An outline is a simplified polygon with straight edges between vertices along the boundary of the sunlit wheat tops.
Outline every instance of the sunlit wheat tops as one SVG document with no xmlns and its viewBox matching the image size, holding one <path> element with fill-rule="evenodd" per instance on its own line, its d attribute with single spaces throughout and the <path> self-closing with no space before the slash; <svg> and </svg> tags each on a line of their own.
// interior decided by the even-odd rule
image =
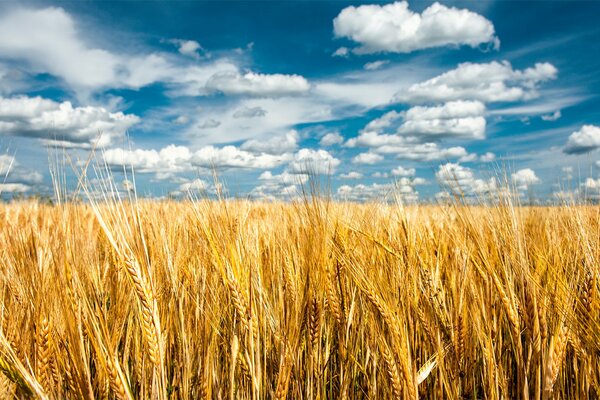
<svg viewBox="0 0 600 400">
<path fill-rule="evenodd" d="M 0 205 L 0 397 L 64 399 L 331 399 L 336 398 L 469 399 L 591 399 L 600 397 L 600 309 L 599 305 L 600 209 L 589 206 L 534 208 L 511 206 L 413 206 L 336 203 L 314 197 L 291 204 L 217 200 L 171 201 L 123 201 L 113 198 L 81 204 L 43 205 L 30 201 Z"/>
</svg>

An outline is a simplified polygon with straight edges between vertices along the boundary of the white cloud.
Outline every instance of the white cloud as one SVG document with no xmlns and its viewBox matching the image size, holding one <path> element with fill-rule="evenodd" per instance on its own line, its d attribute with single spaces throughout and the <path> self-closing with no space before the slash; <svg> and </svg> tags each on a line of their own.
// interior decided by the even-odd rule
<svg viewBox="0 0 600 400">
<path fill-rule="evenodd" d="M 421 136 L 432 138 L 453 137 L 475 139 L 483 139 L 485 135 L 486 121 L 484 117 L 485 109 L 484 104 L 478 101 L 461 101 L 459 100 L 446 103 L 440 106 L 430 107 L 417 106 L 411 108 L 402 114 L 404 121 L 398 130 L 398 134 Z"/>
<path fill-rule="evenodd" d="M 414 161 L 432 161 L 448 159 L 460 159 L 462 160 L 470 158 L 469 153 L 462 146 L 457 146 L 446 148 L 440 147 L 437 143 L 433 142 L 422 143 L 418 138 L 412 137 L 404 137 L 396 135 L 378 134 L 373 131 L 368 131 L 360 134 L 358 137 L 347 140 L 345 144 L 346 147 L 366 147 L 370 148 L 372 153 L 387 154 L 392 154 L 398 159 L 402 159 Z"/>
<path fill-rule="evenodd" d="M 217 90 L 227 94 L 237 94 L 255 96 L 279 96 L 305 93 L 309 87 L 308 82 L 302 77 L 293 75 L 246 73 L 242 75 L 237 66 L 227 59 L 219 59 L 201 64 L 197 62 L 191 63 L 171 53 L 139 51 L 139 46 L 132 46 L 133 52 L 117 52 L 103 48 L 92 42 L 86 32 L 96 30 L 80 24 L 62 8 L 49 7 L 36 9 L 18 8 L 0 15 L 0 57 L 22 62 L 27 69 L 34 73 L 48 73 L 63 80 L 82 98 L 89 98 L 94 91 L 112 88 L 139 88 L 158 82 L 163 82 L 168 86 L 167 94 L 174 96 L 205 96 Z M 199 58 L 198 51 L 202 50 L 198 42 L 187 40 L 174 40 L 181 55 Z M 103 36 L 101 31 L 95 35 Z"/>
<path fill-rule="evenodd" d="M 3 154 L 1 155 L 0 156 L 0 178 L 4 179 L 3 178 L 8 175 L 8 174 L 12 169 L 16 161 L 14 157 L 7 154 Z"/>
<path fill-rule="evenodd" d="M 366 131 L 362 130 L 364 131 L 357 137 L 346 140 L 345 147 L 366 147 L 379 148 L 385 146 L 399 146 L 403 145 L 407 143 L 409 139 L 395 135 L 379 134 L 374 131 Z"/>
<path fill-rule="evenodd" d="M 545 121 L 555 121 L 561 118 L 562 115 L 560 110 L 558 110 L 554 112 L 555 113 L 540 116 L 542 117 L 540 118 Z"/>
<path fill-rule="evenodd" d="M 584 182 L 580 183 L 579 187 L 571 191 L 557 191 L 552 194 L 553 199 L 561 203 L 587 203 L 591 201 L 597 203 L 600 199 L 600 178 L 596 179 L 588 177 Z"/>
<path fill-rule="evenodd" d="M 489 42 L 498 48 L 499 42 L 496 36 L 493 24 L 484 17 L 468 10 L 445 6 L 436 2 L 427 8 L 420 14 L 409 10 L 407 1 L 403 1 L 384 5 L 364 5 L 357 7 L 351 6 L 343 9 L 334 20 L 334 32 L 337 37 L 347 37 L 361 45 L 352 51 L 358 54 L 385 52 L 407 53 L 416 50 L 435 47 L 465 45 L 476 47 Z"/>
<path fill-rule="evenodd" d="M 69 101 L 61 103 L 39 97 L 30 97 L 20 96 L 11 98 L 0 98 L 0 134 L 46 139 L 55 143 L 65 142 L 84 147 L 96 142 L 103 147 L 110 144 L 113 139 L 123 137 L 128 129 L 140 121 L 137 116 L 120 112 L 112 112 L 102 107 L 74 107 Z"/>
<path fill-rule="evenodd" d="M 202 191 L 200 192 L 207 190 L 210 186 L 210 184 L 204 180 L 198 178 L 191 181 L 183 183 L 179 186 L 179 191 L 183 192 L 196 191 Z"/>
<path fill-rule="evenodd" d="M 469 153 L 462 146 L 457 146 L 446 148 L 439 147 L 437 143 L 419 143 L 419 144 L 396 146 L 383 146 L 373 150 L 385 154 L 393 154 L 397 159 L 401 159 L 413 161 L 422 161 L 420 162 L 434 161 L 448 159 L 458 159 L 462 160 L 469 157 Z"/>
<path fill-rule="evenodd" d="M 349 53 L 349 49 L 345 47 L 341 47 L 337 49 L 336 50 L 332 55 L 334 57 L 348 57 Z"/>
<path fill-rule="evenodd" d="M 533 170 L 529 168 L 518 170 L 518 171 L 512 174 L 512 180 L 519 190 L 527 190 L 530 185 L 538 184 L 542 181 L 538 178 Z"/>
<path fill-rule="evenodd" d="M 50 8 L 36 10 L 18 9 L 5 13 L 0 19 L 0 54 L 6 57 L 17 58 L 24 58 L 33 64 L 34 68 L 52 73 L 53 75 L 62 77 L 68 82 L 76 86 L 96 86 L 117 80 L 116 71 L 120 63 L 117 57 L 109 52 L 99 49 L 86 46 L 80 39 L 73 20 L 62 8 Z"/>
<path fill-rule="evenodd" d="M 351 171 L 349 172 L 344 174 L 340 174 L 340 178 L 345 179 L 359 179 L 363 178 L 363 174 L 359 172 L 355 171 Z"/>
<path fill-rule="evenodd" d="M 32 186 L 40 184 L 43 180 L 43 176 L 38 172 L 24 167 L 17 161 L 15 157 L 8 154 L 0 154 L 0 193 L 22 193 L 31 190 Z"/>
<path fill-rule="evenodd" d="M 264 117 L 267 115 L 267 111 L 263 108 L 259 106 L 255 106 L 257 107 L 243 107 L 235 111 L 233 115 L 233 118 L 251 118 Z"/>
<path fill-rule="evenodd" d="M 315 150 L 313 149 L 300 149 L 294 156 L 292 161 L 289 165 L 289 171 L 292 173 L 299 173 L 303 174 L 308 173 L 313 173 L 323 175 L 335 173 L 335 169 L 340 165 L 341 161 L 333 156 L 328 152 L 322 149 Z"/>
<path fill-rule="evenodd" d="M 496 156 L 494 153 L 490 152 L 486 152 L 486 153 L 480 156 L 480 161 L 485 162 L 491 162 L 495 160 Z"/>
<path fill-rule="evenodd" d="M 375 70 L 379 69 L 384 66 L 388 64 L 389 64 L 390 61 L 388 60 L 378 60 L 376 61 L 367 63 L 362 67 L 366 70 Z"/>
<path fill-rule="evenodd" d="M 583 184 L 583 186 L 587 189 L 600 189 L 600 179 L 587 178 Z"/>
<path fill-rule="evenodd" d="M 286 134 L 263 140 L 252 139 L 245 142 L 241 145 L 241 149 L 256 153 L 265 153 L 278 155 L 286 153 L 293 152 L 298 146 L 298 135 L 297 131 L 293 130 Z"/>
<path fill-rule="evenodd" d="M 381 200 L 390 200 L 398 198 L 405 202 L 416 202 L 418 199 L 418 193 L 414 188 L 415 184 L 414 181 L 407 178 L 403 178 L 395 182 L 383 184 L 374 183 L 370 185 L 358 184 L 353 186 L 349 185 L 342 185 L 337 190 L 337 197 L 346 201 L 358 201 Z"/>
<path fill-rule="evenodd" d="M 238 95 L 246 95 L 260 97 L 271 97 L 292 96 L 306 93 L 311 88 L 308 82 L 304 77 L 297 75 L 271 74 L 261 74 L 250 72 L 243 75 L 237 72 L 231 72 L 227 71 L 217 73 L 209 79 L 206 85 L 208 89 L 221 92 L 225 94 Z"/>
<path fill-rule="evenodd" d="M 31 186 L 29 185 L 18 183 L 1 183 L 0 181 L 0 194 L 5 193 L 23 193 L 27 192 L 31 190 Z"/>
<path fill-rule="evenodd" d="M 447 187 L 454 191 L 468 195 L 480 195 L 498 192 L 497 191 L 497 181 L 493 178 L 486 180 L 476 178 L 473 172 L 470 168 L 462 166 L 456 163 L 445 163 L 447 164 L 440 165 L 436 173 L 436 177 L 442 186 Z"/>
<path fill-rule="evenodd" d="M 199 51 L 203 50 L 202 46 L 196 41 L 191 40 L 172 39 L 171 43 L 175 44 L 178 48 L 179 53 L 191 57 L 195 59 L 200 59 Z"/>
<path fill-rule="evenodd" d="M 379 171 L 372 174 L 371 177 L 376 178 L 388 178 L 389 176 L 389 174 L 385 172 L 379 172 Z"/>
<path fill-rule="evenodd" d="M 378 133 L 398 124 L 398 120 L 403 120 L 395 132 L 403 136 L 420 137 L 422 139 L 436 140 L 448 137 L 476 139 L 483 139 L 485 135 L 486 121 L 484 117 L 486 109 L 484 104 L 478 101 L 466 101 L 459 100 L 448 102 L 442 105 L 430 107 L 416 106 L 402 112 L 390 111 L 369 122 L 361 132 L 365 140 L 369 137 L 397 141 Z M 350 141 L 350 145 L 354 142 Z"/>
<path fill-rule="evenodd" d="M 261 181 L 276 183 L 282 185 L 303 184 L 307 182 L 310 176 L 306 174 L 292 174 L 286 171 L 282 172 L 281 174 L 275 175 L 270 171 L 265 171 L 257 178 Z"/>
<path fill-rule="evenodd" d="M 255 154 L 247 151 L 241 150 L 234 146 L 226 146 L 219 148 L 212 146 L 206 146 L 195 152 L 192 157 L 192 164 L 207 168 L 241 168 L 264 169 L 274 168 L 284 163 L 291 158 L 289 154 L 278 155 L 266 154 Z"/>
<path fill-rule="evenodd" d="M 113 149 L 106 150 L 103 154 L 104 161 L 110 166 L 116 169 L 127 167 L 132 167 L 137 173 L 155 173 L 158 179 L 168 179 L 178 173 L 191 171 L 196 168 L 234 168 L 267 169 L 276 167 L 292 159 L 290 154 L 275 155 L 263 153 L 257 154 L 240 149 L 234 146 L 225 146 L 220 148 L 212 146 L 206 146 L 194 151 L 184 146 L 170 145 L 158 151 L 137 149 L 133 150 Z"/>
<path fill-rule="evenodd" d="M 326 134 L 321 138 L 319 142 L 321 146 L 331 146 L 343 143 L 344 138 L 337 132 L 331 132 Z"/>
<path fill-rule="evenodd" d="M 127 150 L 119 148 L 109 149 L 103 152 L 103 158 L 106 164 L 116 169 L 133 168 L 136 173 L 155 173 L 161 179 L 169 178 L 178 173 L 189 171 L 194 167 L 191 164 L 192 153 L 186 146 L 180 146 L 170 145 L 159 150 L 145 150 L 141 149 Z"/>
<path fill-rule="evenodd" d="M 585 182 L 582 185 L 587 189 L 592 190 L 596 190 L 596 191 L 600 190 L 600 179 L 587 178 Z"/>
<path fill-rule="evenodd" d="M 410 177 L 414 176 L 416 172 L 414 168 L 403 168 L 402 166 L 398 166 L 398 167 L 393 169 L 390 173 L 394 176 L 405 177 Z"/>
<path fill-rule="evenodd" d="M 182 76 L 178 68 L 168 61 L 166 56 L 157 53 L 143 54 L 118 54 L 91 44 L 89 40 L 84 39 L 85 35 L 71 15 L 61 8 L 48 7 L 37 9 L 18 8 L 5 13 L 0 18 L 0 53 L 3 57 L 26 62 L 33 72 L 46 72 L 62 79 L 69 85 L 77 90 L 87 91 L 102 88 L 131 87 L 138 88 L 157 81 L 170 81 Z"/>
<path fill-rule="evenodd" d="M 581 129 L 571 134 L 568 139 L 563 151 L 567 154 L 580 154 L 596 150 L 596 149 L 600 148 L 600 127 L 592 125 L 584 125 Z"/>
<path fill-rule="evenodd" d="M 494 61 L 489 63 L 480 64 L 472 63 L 460 63 L 457 68 L 423 82 L 415 84 L 396 94 L 396 100 L 400 102 L 418 103 L 435 101 L 440 102 L 458 100 L 477 100 L 485 103 L 494 102 L 505 102 L 531 99 L 539 96 L 537 89 L 538 84 L 556 78 L 557 70 L 551 63 L 538 63 L 533 67 L 522 70 L 514 70 L 508 61 L 499 62 Z"/>
<path fill-rule="evenodd" d="M 372 165 L 377 163 L 383 160 L 384 158 L 382 155 L 370 152 L 365 152 L 367 153 L 361 153 L 353 158 L 352 161 L 355 164 L 367 164 Z"/>
<path fill-rule="evenodd" d="M 391 111 L 384 114 L 380 117 L 373 120 L 368 123 L 363 130 L 363 132 L 372 131 L 376 131 L 378 132 L 390 127 L 392 124 L 403 116 L 403 114 L 395 111 Z"/>
<path fill-rule="evenodd" d="M 265 171 L 258 178 L 261 184 L 255 187 L 250 193 L 250 197 L 265 200 L 274 200 L 287 199 L 297 197 L 301 194 L 299 187 L 308 181 L 309 176 L 305 174 L 292 174 L 288 172 L 284 172 L 278 175 L 274 175 L 269 171 Z"/>
</svg>

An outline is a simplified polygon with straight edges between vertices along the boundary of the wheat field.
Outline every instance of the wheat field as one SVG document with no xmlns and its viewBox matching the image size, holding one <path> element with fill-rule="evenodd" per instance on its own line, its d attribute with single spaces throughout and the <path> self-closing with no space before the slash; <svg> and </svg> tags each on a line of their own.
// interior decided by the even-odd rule
<svg viewBox="0 0 600 400">
<path fill-rule="evenodd" d="M 213 200 L 95 202 L 49 206 L 31 200 L 0 205 L 0 287 L 1 291 L 0 370 L 0 398 L 105 399 L 308 399 L 357 398 L 504 399 L 597 398 L 600 394 L 600 318 L 599 309 L 600 209 L 592 206 L 522 207 L 506 204 L 485 207 L 453 205 L 433 206 L 340 203 L 316 198 L 288 203 Z"/>
</svg>

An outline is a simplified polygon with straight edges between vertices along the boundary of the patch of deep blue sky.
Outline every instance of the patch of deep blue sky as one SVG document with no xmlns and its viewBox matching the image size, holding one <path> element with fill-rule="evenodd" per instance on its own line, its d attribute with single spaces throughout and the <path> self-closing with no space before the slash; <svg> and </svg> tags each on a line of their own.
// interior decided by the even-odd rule
<svg viewBox="0 0 600 400">
<path fill-rule="evenodd" d="M 96 46 L 117 51 L 177 51 L 165 40 L 176 38 L 198 41 L 215 58 L 222 52 L 252 47 L 236 59 L 243 68 L 262 73 L 300 74 L 311 82 L 362 71 L 365 63 L 380 60 L 390 61 L 387 66 L 404 65 L 408 69 L 427 69 L 426 76 L 431 77 L 452 69 L 462 62 L 510 61 L 515 69 L 525 69 L 539 62 L 549 62 L 558 68 L 558 79 L 540 85 L 542 97 L 526 103 L 532 105 L 555 101 L 562 117 L 555 121 L 544 121 L 538 115 L 528 116 L 526 112 L 494 117 L 494 109 L 524 106 L 525 102 L 488 104 L 486 140 L 452 140 L 444 141 L 444 147 L 459 145 L 479 154 L 491 151 L 514 168 L 533 168 L 545 184 L 536 189 L 546 194 L 555 189 L 552 185 L 565 163 L 560 159 L 549 160 L 547 154 L 555 157 L 563 153 L 549 149 L 563 146 L 569 135 L 585 124 L 600 125 L 600 29 L 597 24 L 600 3 L 587 1 L 460 1 L 443 3 L 477 12 L 491 21 L 501 42 L 500 51 L 467 47 L 439 47 L 402 54 L 387 53 L 333 58 L 332 53 L 341 46 L 353 47 L 351 40 L 334 38 L 332 22 L 342 9 L 363 2 L 287 1 L 279 2 L 237 1 L 185 2 L 139 1 L 85 2 L 43 2 L 25 3 L 29 7 L 60 6 L 73 16 L 84 35 L 93 40 Z M 226 104 L 228 96 L 219 95 L 177 98 L 167 95 L 165 84 L 156 83 L 136 90 L 107 88 L 93 96 L 100 103 L 111 98 L 121 98 L 117 109 L 140 116 L 143 122 L 131 129 L 130 138 L 136 147 L 158 149 L 172 143 L 186 145 L 191 139 L 179 134 L 171 122 L 178 115 L 169 113 L 169 107 L 190 109 L 195 106 Z M 339 147 L 333 154 L 343 162 L 338 169 L 340 173 L 357 170 L 366 176 L 360 181 L 345 181 L 336 176 L 332 177 L 334 187 L 344 184 L 383 182 L 369 176 L 376 171 L 387 172 L 398 165 L 417 168 L 417 175 L 432 183 L 417 188 L 422 198 L 428 198 L 438 191 L 434 173 L 438 165 L 446 161 L 416 162 L 394 159 L 392 155 L 374 165 L 351 165 L 351 158 L 367 149 Z M 302 147 L 319 148 L 316 132 L 336 129 L 347 139 L 356 136 L 368 122 L 391 110 L 404 111 L 409 105 L 395 104 L 370 110 L 339 120 L 295 126 L 300 133 Z M 24 93 L 62 101 L 70 100 L 79 105 L 76 95 L 53 76 L 44 73 L 27 77 L 33 82 Z M 12 138 L 3 140 L 13 149 L 17 148 L 19 161 L 43 172 L 47 158 L 46 150 L 33 144 L 32 139 Z M 227 169 L 221 174 L 232 188 L 245 192 L 257 184 L 255 180 L 262 171 Z M 164 195 L 178 185 L 170 182 L 158 182 L 149 174 L 136 177 L 143 193 Z M 419 13 L 432 2 L 411 1 L 410 9 Z M 584 168 L 597 159 L 590 155 L 576 158 Z M 488 169 L 494 166 L 474 162 L 464 162 L 473 169 Z M 563 98 L 578 98 L 565 107 L 559 106 Z M 9 9 L 13 5 L 4 3 L 2 9 Z M 272 170 L 276 173 L 286 168 L 282 166 Z M 191 179 L 194 173 L 182 174 Z"/>
</svg>

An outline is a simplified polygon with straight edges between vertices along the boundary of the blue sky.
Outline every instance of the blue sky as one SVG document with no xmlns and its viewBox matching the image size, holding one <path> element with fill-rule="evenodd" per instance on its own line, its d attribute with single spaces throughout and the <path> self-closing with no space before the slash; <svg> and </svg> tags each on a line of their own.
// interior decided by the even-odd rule
<svg viewBox="0 0 600 400">
<path fill-rule="evenodd" d="M 307 178 L 306 171 L 318 173 L 329 182 L 336 198 L 355 200 L 379 199 L 394 191 L 407 201 L 430 201 L 444 197 L 448 184 L 457 181 L 467 196 L 478 197 L 499 190 L 498 173 L 503 173 L 522 194 L 547 200 L 575 196 L 597 197 L 600 191 L 598 152 L 600 145 L 600 29 L 596 23 L 600 2 L 568 1 L 353 2 L 334 1 L 252 2 L 83 1 L 0 3 L 0 168 L 2 196 L 52 192 L 48 158 L 66 160 L 67 181 L 75 185 L 73 169 L 82 167 L 92 147 L 99 162 L 108 164 L 121 191 L 130 187 L 123 168 L 135 169 L 138 194 L 148 196 L 184 196 L 190 190 L 215 191 L 210 171 L 214 168 L 232 196 L 277 199 L 293 197 Z"/>
</svg>

